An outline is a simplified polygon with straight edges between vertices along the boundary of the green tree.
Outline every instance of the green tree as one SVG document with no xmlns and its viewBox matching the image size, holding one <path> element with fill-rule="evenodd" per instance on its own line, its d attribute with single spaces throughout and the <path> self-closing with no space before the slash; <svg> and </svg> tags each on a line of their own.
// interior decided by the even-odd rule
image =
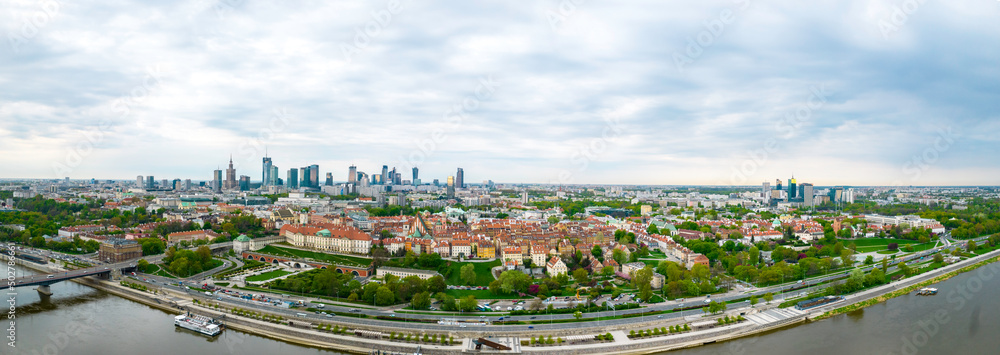
<svg viewBox="0 0 1000 355">
<path fill-rule="evenodd" d="M 749 302 L 751 306 L 755 306 L 759 301 L 756 295 L 752 295 L 750 298 Z"/>
<path fill-rule="evenodd" d="M 382 286 L 377 289 L 375 297 L 375 306 L 386 306 L 394 304 L 396 299 L 395 295 L 389 287 L 386 286 Z"/>
<path fill-rule="evenodd" d="M 459 307 L 461 311 L 469 312 L 474 311 L 478 305 L 475 296 L 470 295 L 462 299 L 459 303 Z"/>
<path fill-rule="evenodd" d="M 579 268 L 579 269 L 573 271 L 573 275 L 575 280 L 582 285 L 585 284 L 589 283 L 589 276 L 587 270 L 583 268 Z"/>
<path fill-rule="evenodd" d="M 460 269 L 460 277 L 463 282 L 467 285 L 471 285 L 475 284 L 476 280 L 476 275 L 474 267 L 470 262 L 469 264 L 463 265 Z"/>
<path fill-rule="evenodd" d="M 137 267 L 140 272 L 146 272 L 147 269 L 149 265 L 148 261 L 147 261 L 144 259 L 140 259 L 137 263 Z"/>
<path fill-rule="evenodd" d="M 763 298 L 769 304 L 772 300 L 773 302 L 774 297 L 773 293 L 766 293 Z"/>
<path fill-rule="evenodd" d="M 413 309 L 420 310 L 426 309 L 430 306 L 431 302 L 431 298 L 430 293 L 425 291 L 414 295 L 411 301 L 411 305 Z"/>
<path fill-rule="evenodd" d="M 580 320 L 582 318 L 583 314 L 582 312 L 578 311 L 576 311 L 573 316 L 574 316 L 575 319 Z"/>
</svg>

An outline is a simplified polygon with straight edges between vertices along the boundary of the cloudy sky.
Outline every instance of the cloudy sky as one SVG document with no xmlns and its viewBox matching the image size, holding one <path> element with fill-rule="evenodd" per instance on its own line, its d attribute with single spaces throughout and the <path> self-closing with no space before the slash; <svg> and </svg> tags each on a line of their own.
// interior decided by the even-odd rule
<svg viewBox="0 0 1000 355">
<path fill-rule="evenodd" d="M 313 164 L 345 181 L 349 164 L 373 175 L 385 164 L 405 171 L 418 165 L 424 182 L 453 175 L 456 167 L 464 167 L 467 181 L 650 184 L 753 184 L 791 176 L 820 185 L 1000 185 L 1000 1 L 648 1 L 604 2 L 572 0 L 448 2 L 420 1 L 188 1 L 170 5 L 135 1 L 11 1 L 3 2 L 0 18 L 0 178 L 133 178 L 137 175 L 205 180 L 232 155 L 239 172 L 259 181 L 265 147 L 281 170 Z"/>
</svg>

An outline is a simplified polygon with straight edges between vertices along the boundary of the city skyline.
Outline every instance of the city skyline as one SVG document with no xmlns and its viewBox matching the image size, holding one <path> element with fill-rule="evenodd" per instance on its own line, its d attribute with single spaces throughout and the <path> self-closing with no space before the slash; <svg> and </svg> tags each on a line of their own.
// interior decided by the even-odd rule
<svg viewBox="0 0 1000 355">
<path fill-rule="evenodd" d="M 419 166 L 424 176 L 444 179 L 459 165 L 475 173 L 467 181 L 653 184 L 754 185 L 793 170 L 821 185 L 995 185 L 1000 172 L 998 145 L 996 46 L 967 44 L 997 42 L 996 2 L 926 4 L 894 25 L 895 6 L 856 1 L 748 6 L 744 2 L 712 1 L 694 4 L 581 4 L 564 14 L 557 4 L 452 7 L 431 3 L 408 3 L 383 27 L 370 14 L 387 12 L 385 4 L 367 3 L 279 8 L 268 4 L 244 3 L 221 12 L 198 4 L 174 7 L 134 2 L 115 8 L 86 4 L 64 8 L 33 35 L 6 44 L 0 76 L 8 83 L 30 83 L 0 93 L 0 156 L 1 178 L 126 178 L 140 174 L 203 179 L 232 152 L 235 167 L 257 180 L 265 147 L 283 176 L 289 168 L 312 164 L 340 168 L 388 164 L 404 170 Z M 39 10 L 33 4 L 13 4 L 3 23 L 5 32 L 18 36 L 23 20 Z M 363 47 L 355 44 L 357 28 L 381 26 Z M 940 61 L 938 53 L 950 53 L 952 59 Z M 94 20 L 106 23 L 100 30 L 91 26 Z"/>
</svg>

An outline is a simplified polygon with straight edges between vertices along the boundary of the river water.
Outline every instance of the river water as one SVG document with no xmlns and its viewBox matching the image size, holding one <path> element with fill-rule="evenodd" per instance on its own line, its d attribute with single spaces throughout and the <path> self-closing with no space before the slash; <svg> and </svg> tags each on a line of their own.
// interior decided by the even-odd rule
<svg viewBox="0 0 1000 355">
<path fill-rule="evenodd" d="M 939 295 L 928 297 L 907 295 L 855 312 L 746 338 L 672 352 L 668 354 L 759 354 L 776 355 L 785 354 L 834 355 L 859 354 L 1000 354 L 1000 283 L 1000 262 L 963 274 L 934 286 L 939 289 Z M 295 345 L 230 329 L 214 339 L 174 327 L 171 314 L 72 282 L 52 284 L 53 297 L 42 297 L 31 288 L 16 289 L 16 349 L 4 344 L 1 354 L 214 354 L 337 354 L 329 351 Z M 4 328 L 9 327 L 9 321 L 3 321 Z"/>
</svg>

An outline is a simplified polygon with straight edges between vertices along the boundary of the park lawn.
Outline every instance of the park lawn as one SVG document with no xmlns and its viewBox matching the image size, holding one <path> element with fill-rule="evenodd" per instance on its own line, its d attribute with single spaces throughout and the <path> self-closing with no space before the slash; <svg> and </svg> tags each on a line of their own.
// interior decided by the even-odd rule
<svg viewBox="0 0 1000 355">
<path fill-rule="evenodd" d="M 160 265 L 156 264 L 151 264 L 147 266 L 147 271 L 144 273 L 151 274 L 155 274 L 161 270 L 161 269 Z"/>
<path fill-rule="evenodd" d="M 649 256 L 650 258 L 661 259 L 666 259 L 666 255 L 663 252 L 659 251 L 650 251 Z"/>
<path fill-rule="evenodd" d="M 881 250 L 883 251 L 878 251 L 878 254 L 880 254 L 886 255 L 895 254 L 899 252 L 897 251 Z"/>
<path fill-rule="evenodd" d="M 163 267 L 159 265 L 156 265 L 160 267 L 154 274 L 159 276 L 171 278 L 178 278 L 167 271 L 166 268 Z"/>
<path fill-rule="evenodd" d="M 491 268 L 502 265 L 500 260 L 496 260 L 486 263 L 452 262 L 450 266 L 451 270 L 450 277 L 445 281 L 450 285 L 477 286 L 489 286 L 490 283 L 495 280 L 491 272 Z M 467 285 L 461 280 L 461 267 L 467 264 L 470 264 L 474 266 L 475 273 L 477 275 L 475 284 Z"/>
<path fill-rule="evenodd" d="M 290 274 L 292 273 L 287 271 L 281 270 L 275 270 L 267 272 L 257 275 L 251 276 L 246 278 L 246 281 L 256 282 L 257 281 L 265 281 Z"/>
<path fill-rule="evenodd" d="M 451 296 L 456 297 L 456 299 L 466 297 L 470 295 L 474 296 L 477 300 L 486 299 L 518 299 L 522 298 L 516 294 L 506 295 L 495 295 L 488 290 L 462 290 L 448 289 L 444 291 L 444 293 Z M 531 298 L 530 296 L 525 298 Z"/>
<path fill-rule="evenodd" d="M 861 247 L 882 246 L 886 246 L 890 243 L 896 243 L 900 245 L 909 244 L 919 244 L 919 241 L 914 240 L 883 238 L 860 238 L 858 239 L 838 239 L 838 241 L 842 242 L 845 247 L 853 243 L 857 246 L 860 252 Z"/>
<path fill-rule="evenodd" d="M 339 255 L 325 253 L 313 251 L 308 251 L 296 249 L 279 247 L 273 245 L 269 245 L 259 251 L 259 252 L 281 256 L 301 258 L 306 258 L 326 262 L 348 266 L 367 266 L 371 264 L 372 260 L 367 258 Z"/>
</svg>

